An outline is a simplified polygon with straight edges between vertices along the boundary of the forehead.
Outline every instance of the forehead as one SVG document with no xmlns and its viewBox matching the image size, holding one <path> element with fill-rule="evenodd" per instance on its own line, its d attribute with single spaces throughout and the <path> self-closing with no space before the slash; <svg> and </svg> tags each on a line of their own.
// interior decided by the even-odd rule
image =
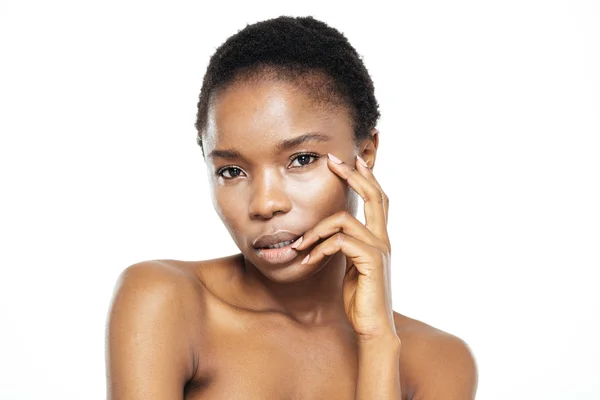
<svg viewBox="0 0 600 400">
<path fill-rule="evenodd" d="M 216 147 L 223 147 L 243 149 L 259 145 L 265 146 L 309 132 L 322 132 L 337 140 L 353 141 L 352 122 L 346 107 L 316 103 L 305 89 L 284 81 L 267 81 L 250 84 L 241 82 L 233 84 L 222 91 L 213 99 L 208 110 L 208 119 L 205 142 L 208 151 Z"/>
</svg>

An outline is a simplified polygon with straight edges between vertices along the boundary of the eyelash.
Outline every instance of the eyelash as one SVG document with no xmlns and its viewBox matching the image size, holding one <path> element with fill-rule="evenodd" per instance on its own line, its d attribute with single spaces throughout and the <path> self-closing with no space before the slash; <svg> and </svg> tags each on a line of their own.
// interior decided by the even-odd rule
<svg viewBox="0 0 600 400">
<path fill-rule="evenodd" d="M 299 153 L 295 154 L 290 157 L 291 162 L 295 161 L 298 158 L 302 156 L 308 156 L 312 157 L 316 160 L 320 158 L 319 154 L 309 152 L 305 152 L 303 153 Z M 241 170 L 242 169 L 234 166 L 227 166 L 220 168 L 216 173 L 216 175 L 225 179 L 230 180 L 234 179 L 239 176 L 229 178 L 222 175 L 222 173 L 228 170 L 233 169 L 237 169 Z M 314 161 L 296 168 L 303 168 L 313 163 L 314 163 Z"/>
</svg>

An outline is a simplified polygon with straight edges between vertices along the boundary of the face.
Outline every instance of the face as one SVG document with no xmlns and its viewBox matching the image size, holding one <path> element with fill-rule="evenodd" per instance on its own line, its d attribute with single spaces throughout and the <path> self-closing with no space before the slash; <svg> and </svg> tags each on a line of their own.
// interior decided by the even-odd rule
<svg viewBox="0 0 600 400">
<path fill-rule="evenodd" d="M 298 281 L 312 274 L 318 266 L 308 267 L 301 265 L 301 258 L 295 256 L 295 251 L 261 250 L 257 240 L 268 235 L 280 234 L 266 239 L 285 241 L 298 237 L 327 217 L 341 210 L 356 214 L 356 193 L 327 166 L 327 152 L 331 153 L 346 162 L 353 164 L 356 150 L 349 114 L 342 108 L 325 109 L 317 107 L 304 91 L 284 82 L 264 82 L 252 85 L 237 83 L 220 92 L 209 109 L 207 132 L 203 139 L 210 188 L 214 207 L 238 247 L 247 259 L 268 278 L 277 281 Z"/>
</svg>

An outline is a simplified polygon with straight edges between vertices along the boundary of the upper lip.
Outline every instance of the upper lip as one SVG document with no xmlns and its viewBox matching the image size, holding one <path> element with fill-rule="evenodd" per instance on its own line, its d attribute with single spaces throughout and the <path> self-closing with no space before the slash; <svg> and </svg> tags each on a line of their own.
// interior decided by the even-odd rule
<svg viewBox="0 0 600 400">
<path fill-rule="evenodd" d="M 262 248 L 276 244 L 281 242 L 290 241 L 290 240 L 294 241 L 302 235 L 293 232 L 287 231 L 278 231 L 272 234 L 260 235 L 253 243 L 254 248 Z"/>
</svg>

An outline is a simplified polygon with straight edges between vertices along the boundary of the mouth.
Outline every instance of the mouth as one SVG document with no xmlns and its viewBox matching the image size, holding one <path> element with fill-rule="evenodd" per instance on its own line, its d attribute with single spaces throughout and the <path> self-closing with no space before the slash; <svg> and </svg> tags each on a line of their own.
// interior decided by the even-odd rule
<svg viewBox="0 0 600 400">
<path fill-rule="evenodd" d="M 256 249 L 276 249 L 285 247 L 289 245 L 298 239 L 302 235 L 297 233 L 289 231 L 278 231 L 272 234 L 264 235 L 257 238 L 253 243 L 253 247 Z"/>
<path fill-rule="evenodd" d="M 256 253 L 259 258 L 266 262 L 270 264 L 285 264 L 290 262 L 294 260 L 298 256 L 299 252 L 291 247 L 292 241 L 286 241 L 274 245 L 256 249 Z"/>
<path fill-rule="evenodd" d="M 301 235 L 294 232 L 286 231 L 279 231 L 273 234 L 265 235 L 261 236 L 254 241 L 253 246 L 258 257 L 264 261 L 271 264 L 284 264 L 290 262 L 296 258 L 299 252 L 290 247 Z"/>
<path fill-rule="evenodd" d="M 254 247 L 257 257 L 270 264 L 285 264 L 290 262 L 297 258 L 300 253 L 308 254 L 317 246 L 325 241 L 328 238 L 322 238 L 307 248 L 301 251 L 298 251 L 290 246 L 303 235 L 279 232 L 281 233 L 274 235 L 260 237 L 255 243 Z M 276 235 L 283 235 L 288 234 L 289 239 L 274 242 L 278 239 Z M 272 243 L 268 243 L 269 239 Z"/>
<path fill-rule="evenodd" d="M 298 239 L 294 239 L 296 240 L 290 240 L 281 242 L 271 245 L 263 247 L 258 248 L 260 249 L 279 249 L 290 245 Z"/>
</svg>

